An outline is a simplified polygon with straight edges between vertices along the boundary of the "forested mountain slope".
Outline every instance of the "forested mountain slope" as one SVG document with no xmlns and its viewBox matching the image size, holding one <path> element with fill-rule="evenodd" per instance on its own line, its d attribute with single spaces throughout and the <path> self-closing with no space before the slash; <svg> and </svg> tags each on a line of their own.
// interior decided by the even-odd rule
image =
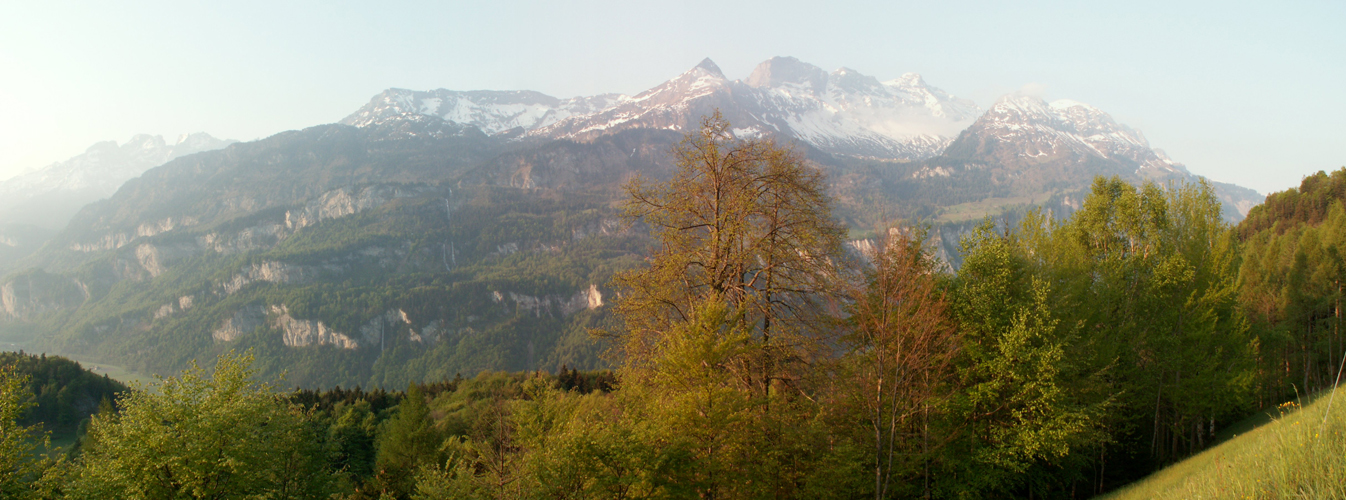
<svg viewBox="0 0 1346 500">
<path fill-rule="evenodd" d="M 113 196 L 83 208 L 64 230 L 0 281 L 0 334 L 31 349 L 83 354 L 148 372 L 172 371 L 232 348 L 255 347 L 264 373 L 288 372 L 292 383 L 309 387 L 358 384 L 393 387 L 487 369 L 599 368 L 604 347 L 585 331 L 610 324 L 611 275 L 644 261 L 650 244 L 645 227 L 622 225 L 617 207 L 628 196 L 621 187 L 635 177 L 666 179 L 676 166 L 669 152 L 687 126 L 721 105 L 739 138 L 766 136 L 790 145 L 823 170 L 836 217 L 851 230 L 851 247 L 863 251 L 876 229 L 898 220 L 933 221 L 932 243 L 945 261 L 959 265 L 959 241 L 987 214 L 1015 219 L 1037 205 L 1062 218 L 1078 208 L 1096 175 L 1117 175 L 1124 180 L 1191 181 L 1195 178 L 1101 111 L 1077 103 L 1051 104 L 1011 96 L 986 112 L 956 138 L 940 135 L 971 121 L 980 110 L 909 75 L 884 83 L 845 69 L 830 73 L 790 58 L 765 61 L 747 81 L 729 81 L 709 62 L 633 98 L 558 100 L 527 92 L 386 91 L 340 124 L 321 125 L 176 159 L 128 182 Z M 937 148 L 918 154 L 900 152 L 928 137 L 944 137 Z M 620 119 L 622 126 L 600 127 L 599 119 Z M 825 118 L 840 128 L 811 128 Z"/>
<path fill-rule="evenodd" d="M 16 376 L 26 378 L 25 390 L 26 402 L 31 405 L 17 422 L 21 426 L 41 425 L 42 429 L 62 437 L 72 437 L 81 424 L 98 411 L 100 404 L 111 403 L 121 393 L 128 390 L 127 386 L 104 375 L 99 375 L 65 357 L 27 354 L 20 352 L 0 352 L 0 367 L 11 369 Z"/>
<path fill-rule="evenodd" d="M 128 184 L 111 199 L 89 207 L 32 262 L 36 268 L 10 277 L 2 289 L 9 332 L 64 352 L 93 353 L 148 371 L 170 370 L 224 348 L 258 345 L 266 369 L 289 372 L 294 383 L 304 385 L 392 384 L 486 369 L 524 369 L 598 365 L 596 348 L 571 345 L 588 341 L 583 326 L 600 319 L 603 287 L 612 271 L 634 262 L 638 235 L 621 229 L 610 206 L 616 184 L 635 170 L 658 174 L 657 155 L 608 155 L 625 135 L 598 142 L 529 150 L 530 144 L 498 139 L 432 117 L 375 127 L 321 126 L 172 162 Z M 548 189 L 507 188 L 521 161 L 530 180 L 547 175 Z M 590 178 L 566 181 L 577 172 L 565 162 L 588 167 Z M 672 140 L 666 138 L 648 149 L 662 152 Z"/>
</svg>

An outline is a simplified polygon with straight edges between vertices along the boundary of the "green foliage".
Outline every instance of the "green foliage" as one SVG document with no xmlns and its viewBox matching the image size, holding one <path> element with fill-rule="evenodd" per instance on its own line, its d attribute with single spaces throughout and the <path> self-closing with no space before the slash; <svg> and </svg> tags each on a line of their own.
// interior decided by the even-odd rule
<svg viewBox="0 0 1346 500">
<path fill-rule="evenodd" d="M 627 186 L 630 199 L 623 207 L 624 219 L 649 226 L 657 242 L 647 266 L 616 275 L 614 282 L 625 296 L 617 306 L 625 325 L 623 349 L 630 362 L 641 363 L 674 324 L 692 320 L 695 308 L 704 306 L 708 297 L 724 301 L 738 313 L 737 320 L 749 326 L 759 351 L 745 366 L 755 365 L 740 375 L 751 378 L 758 392 L 765 392 L 777 379 L 790 377 L 791 360 L 808 357 L 821 342 L 820 302 L 834 295 L 839 271 L 834 257 L 840 255 L 843 229 L 833 218 L 823 174 L 792 150 L 765 140 L 736 140 L 729 123 L 717 113 L 707 118 L 672 151 L 680 168 L 668 183 L 652 183 L 638 178 Z"/>
<path fill-rule="evenodd" d="M 1027 264 L 1009 236 L 996 235 L 988 222 L 965 241 L 965 262 L 953 286 L 953 315 L 962 327 L 962 347 L 956 361 L 959 390 L 951 396 L 949 414 L 955 438 L 949 446 L 958 452 L 948 454 L 943 465 L 955 480 L 938 482 L 948 496 L 977 496 L 1023 488 L 1031 478 L 1027 473 L 1034 464 L 1060 464 L 1070 454 L 1103 438 L 1093 431 L 1102 408 L 1066 391 L 1071 374 L 1065 358 L 1066 347 L 1073 339 L 1049 305 L 1051 291 L 1048 283 L 1029 274 Z"/>
<path fill-rule="evenodd" d="M 1209 446 L 1214 430 L 1293 390 L 1327 387 L 1333 361 L 1346 350 L 1339 328 L 1346 172 L 1308 180 L 1235 231 L 1223 222 L 1211 186 L 1133 186 L 1117 178 L 1097 179 L 1079 211 L 1054 211 L 1081 193 L 1041 172 L 1009 184 L 1000 171 L 961 168 L 948 184 L 975 180 L 957 192 L 960 204 L 1049 193 L 1053 212 L 1010 210 L 1017 223 L 971 228 L 953 269 L 935 263 L 933 246 L 959 232 L 890 231 L 866 262 L 844 252 L 825 178 L 798 154 L 765 141 L 736 141 L 723 120 L 710 119 L 675 151 L 680 168 L 669 183 L 636 182 L 629 188 L 628 227 L 616 225 L 610 190 L 525 190 L 402 181 L 371 185 L 364 175 L 408 161 L 420 173 L 444 166 L 342 141 L 370 132 L 336 128 L 314 133 L 329 146 L 300 152 L 283 136 L 250 146 L 267 155 L 293 156 L 318 173 L 331 164 L 354 165 L 341 190 L 387 189 L 393 200 L 347 216 L 309 220 L 293 233 L 249 232 L 309 208 L 277 204 L 254 210 L 211 208 L 213 192 L 172 200 L 136 200 L 143 213 L 210 213 L 205 222 L 85 258 L 62 253 L 47 263 L 67 274 L 35 270 L 16 275 L 37 304 L 22 321 L 55 335 L 43 342 L 76 352 L 96 352 L 143 371 L 187 370 L 152 387 L 125 393 L 93 417 L 79 453 L 61 461 L 14 461 L 25 485 L 2 492 L 52 497 L 205 498 L 733 498 L 1068 497 L 1105 490 Z M 116 389 L 59 362 L 32 372 L 33 418 L 64 429 L 92 410 L 86 396 Z M 879 191 L 904 188 L 921 198 L 913 173 L 936 163 L 876 165 L 858 161 L 840 165 L 838 186 L 862 177 L 857 170 L 887 168 L 886 186 L 837 187 L 844 196 L 876 205 L 839 211 L 852 220 L 887 219 Z M 281 315 L 359 343 L 355 348 L 287 342 Z M 281 196 L 270 169 L 247 170 L 206 162 L 198 167 L 240 177 L 262 196 Z M 246 233 L 269 241 L 232 250 L 174 254 L 174 248 Z M 279 395 L 250 377 L 282 374 L 301 387 L 357 387 Z M 617 307 L 591 307 L 589 288 L 614 278 Z M 589 331 L 616 333 L 624 358 L 603 358 Z M 193 360 L 246 348 L 250 357 L 227 354 L 203 370 Z M 413 136 L 405 139 L 434 154 L 433 141 Z M 614 362 L 619 371 L 576 372 Z M 139 221 L 119 212 L 107 224 Z"/>
<path fill-rule="evenodd" d="M 1270 194 L 1263 203 L 1251 209 L 1247 217 L 1239 226 L 1238 230 L 1241 239 L 1248 240 L 1255 234 L 1266 231 L 1282 233 L 1299 225 L 1316 226 L 1322 223 L 1327 217 L 1331 207 L 1346 198 L 1346 168 L 1328 173 L 1322 171 L 1304 178 L 1299 189 L 1291 188 L 1281 192 Z"/>
<path fill-rule="evenodd" d="M 408 387 L 405 397 L 393 417 L 383 423 L 378 435 L 375 468 L 382 491 L 404 499 L 414 488 L 413 476 L 418 468 L 442 462 L 438 446 L 442 438 L 430 419 L 425 396 L 418 385 L 413 384 Z"/>
<path fill-rule="evenodd" d="M 127 390 L 125 385 L 104 375 L 100 377 L 83 368 L 80 364 L 63 357 L 7 352 L 0 354 L 0 366 L 9 366 L 22 378 L 26 379 L 26 392 L 32 395 L 28 402 L 31 406 L 18 421 L 22 425 L 41 424 L 46 430 L 63 435 L 70 435 L 97 410 L 101 401 L 115 399 L 118 394 Z"/>
<path fill-rule="evenodd" d="M 848 350 L 835 364 L 840 375 L 838 417 L 854 420 L 856 443 L 864 443 L 874 477 L 874 497 L 924 495 L 929 492 L 928 465 L 938 453 L 940 438 L 931 435 L 931 416 L 938 422 L 954 375 L 952 362 L 959 345 L 939 273 L 939 264 L 928 248 L 925 229 L 892 228 L 877 241 L 872 270 L 866 273 L 864 287 L 850 307 L 842 341 Z"/>
<path fill-rule="evenodd" d="M 38 426 L 24 426 L 19 423 L 24 411 L 33 404 L 29 402 L 31 394 L 26 391 L 27 377 L 18 373 L 13 365 L 0 365 L 0 497 L 16 499 L 30 498 L 34 493 L 31 486 L 40 476 L 45 463 L 35 455 L 47 442 L 46 434 L 42 433 Z"/>
<path fill-rule="evenodd" d="M 67 493 L 76 498 L 327 498 L 333 478 L 326 470 L 326 441 L 307 410 L 292 406 L 274 392 L 271 385 L 252 382 L 251 355 L 228 355 L 221 357 L 211 375 L 195 366 L 150 388 L 138 388 L 117 401 L 119 413 L 95 415 L 82 456 L 71 473 Z"/>
<path fill-rule="evenodd" d="M 1341 329 L 1342 284 L 1346 275 L 1346 207 L 1346 168 L 1329 174 L 1320 173 L 1305 178 L 1301 187 L 1270 195 L 1265 206 L 1255 208 L 1238 229 L 1244 245 L 1239 294 L 1243 309 L 1256 325 L 1260 351 L 1259 404 L 1266 407 L 1299 394 L 1333 386 L 1341 357 L 1346 356 L 1346 338 Z"/>
<path fill-rule="evenodd" d="M 1172 465 L 1102 498 L 1116 500 L 1147 499 L 1236 498 L 1286 499 L 1346 497 L 1346 488 L 1341 479 L 1346 470 L 1346 414 L 1338 405 L 1329 412 L 1329 397 L 1325 394 L 1300 409 L 1298 404 L 1290 402 L 1270 410 L 1274 420 L 1197 455 Z"/>
</svg>

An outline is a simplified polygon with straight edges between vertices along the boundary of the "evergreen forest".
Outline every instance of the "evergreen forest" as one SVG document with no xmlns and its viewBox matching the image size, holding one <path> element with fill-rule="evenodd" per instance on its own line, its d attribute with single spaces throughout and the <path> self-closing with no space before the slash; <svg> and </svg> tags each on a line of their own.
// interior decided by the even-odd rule
<svg viewBox="0 0 1346 500">
<path fill-rule="evenodd" d="M 1217 444 L 1220 431 L 1257 414 L 1336 388 L 1346 356 L 1341 307 L 1346 256 L 1346 169 L 1306 177 L 1300 188 L 1273 194 L 1236 226 L 1227 223 L 1210 184 L 1133 185 L 1116 178 L 1096 178 L 1080 209 L 1062 219 L 1042 209 L 977 224 L 960 239 L 957 268 L 936 256 L 929 225 L 898 223 L 872 229 L 869 246 L 848 245 L 823 175 L 797 152 L 764 139 L 735 140 L 727 123 L 714 115 L 672 149 L 677 170 L 666 182 L 637 177 L 625 186 L 624 223 L 647 230 L 652 244 L 642 260 L 602 271 L 616 294 L 578 330 L 558 336 L 565 342 L 601 343 L 611 370 L 444 373 L 414 368 L 438 381 L 412 384 L 413 376 L 391 376 L 378 388 L 298 389 L 258 355 L 277 347 L 250 343 L 152 384 L 127 388 L 63 358 L 12 354 L 0 359 L 0 496 L 10 499 L 427 499 L 1085 498 L 1107 493 Z M 291 300 L 292 307 L 328 308 L 368 298 L 343 296 Z M 387 283 L 407 296 L 443 283 Z M 519 317 L 550 329 L 544 317 Z M 322 350 L 305 363 L 322 366 Z"/>
</svg>

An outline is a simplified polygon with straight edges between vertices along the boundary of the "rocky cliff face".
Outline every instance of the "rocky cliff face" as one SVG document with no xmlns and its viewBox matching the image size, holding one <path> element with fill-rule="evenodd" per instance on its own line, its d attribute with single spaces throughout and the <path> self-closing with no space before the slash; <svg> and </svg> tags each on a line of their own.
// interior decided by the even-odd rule
<svg viewBox="0 0 1346 500">
<path fill-rule="evenodd" d="M 535 296 L 510 292 L 493 291 L 491 297 L 494 302 L 518 314 L 528 314 L 538 317 L 564 317 L 572 315 L 582 310 L 594 310 L 604 305 L 603 296 L 596 285 L 591 284 L 587 289 L 578 291 L 568 297 L 557 295 Z"/>
<path fill-rule="evenodd" d="M 12 278 L 0 285 L 0 319 L 21 320 L 30 320 L 49 313 L 57 313 L 64 310 L 70 310 L 80 306 L 89 298 L 88 286 L 78 280 L 39 272 L 34 272 Z"/>
<path fill-rule="evenodd" d="M 265 323 L 266 315 L 266 309 L 261 306 L 246 306 L 239 309 L 210 334 L 215 341 L 226 342 L 233 341 L 253 332 Z"/>
<path fill-rule="evenodd" d="M 282 338 L 284 345 L 291 347 L 303 347 L 317 345 L 331 345 L 345 349 L 354 349 L 359 346 L 358 342 L 343 333 L 337 332 L 328 327 L 321 321 L 296 319 L 291 316 L 287 308 L 283 305 L 269 307 L 270 311 L 275 317 L 273 326 L 282 332 Z"/>
</svg>

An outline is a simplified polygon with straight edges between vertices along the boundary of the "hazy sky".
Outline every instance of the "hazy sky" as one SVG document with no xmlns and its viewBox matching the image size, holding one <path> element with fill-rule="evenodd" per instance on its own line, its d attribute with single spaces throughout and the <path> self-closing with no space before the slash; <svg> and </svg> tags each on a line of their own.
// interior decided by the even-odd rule
<svg viewBox="0 0 1346 500">
<path fill-rule="evenodd" d="M 1091 104 L 1133 127 L 1195 173 L 1267 192 L 1296 186 L 1303 175 L 1346 165 L 1346 2 L 1141 2 L 822 2 L 630 1 L 360 2 L 348 1 L 180 2 L 0 2 L 0 178 L 76 155 L 98 140 L 126 141 L 135 133 L 161 134 L 171 141 L 179 133 L 201 131 L 223 138 L 252 140 L 286 130 L 338 121 L 385 88 L 533 89 L 559 97 L 610 92 L 634 94 L 669 79 L 710 56 L 730 78 L 744 78 L 757 63 L 776 55 L 793 56 L 829 70 L 845 66 L 886 81 L 908 71 L 921 73 L 928 83 L 987 107 L 1000 95 L 1031 85 L 1049 99 L 1068 98 Z"/>
</svg>

